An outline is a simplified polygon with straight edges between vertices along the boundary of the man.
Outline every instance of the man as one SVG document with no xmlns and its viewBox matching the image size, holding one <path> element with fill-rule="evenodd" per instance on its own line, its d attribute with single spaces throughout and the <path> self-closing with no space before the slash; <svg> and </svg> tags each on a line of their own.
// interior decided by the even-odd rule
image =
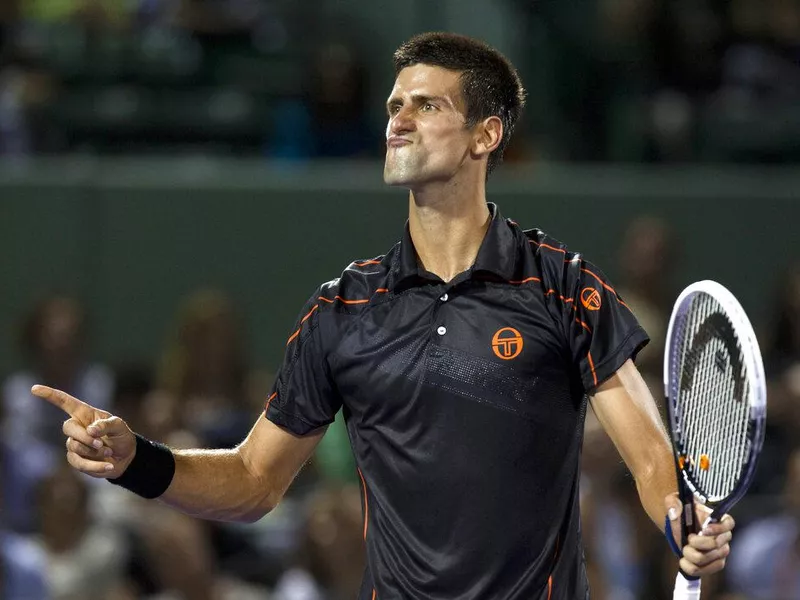
<svg viewBox="0 0 800 600">
<path fill-rule="evenodd" d="M 123 421 L 50 388 L 35 386 L 34 393 L 58 405 L 73 417 L 64 423 L 69 463 L 83 472 L 108 479 L 198 517 L 246 521 L 260 518 L 276 505 L 338 411 L 343 410 L 362 483 L 367 563 L 359 599 L 572 599 L 589 597 L 580 542 L 578 499 L 579 459 L 586 395 L 636 479 L 644 509 L 660 528 L 667 512 L 679 512 L 670 447 L 651 396 L 631 360 L 648 337 L 596 268 L 539 231 L 525 233 L 485 201 L 485 179 L 502 157 L 525 97 L 517 73 L 503 56 L 478 41 L 449 34 L 423 34 L 402 45 L 395 54 L 396 81 L 389 98 L 385 182 L 410 189 L 408 223 L 403 240 L 382 257 L 352 263 L 339 278 L 319 287 L 301 312 L 266 409 L 243 443 L 234 450 L 173 451 L 133 435 Z M 703 575 L 723 568 L 734 521 L 728 517 L 690 539 L 679 565 L 689 574 Z"/>
</svg>

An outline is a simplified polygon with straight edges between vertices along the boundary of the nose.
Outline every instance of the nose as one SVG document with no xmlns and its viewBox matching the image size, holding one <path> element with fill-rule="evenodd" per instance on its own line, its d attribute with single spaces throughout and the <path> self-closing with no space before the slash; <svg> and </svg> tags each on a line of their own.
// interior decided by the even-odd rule
<svg viewBox="0 0 800 600">
<path fill-rule="evenodd" d="M 387 137 L 390 135 L 403 135 L 407 133 L 415 131 L 416 127 L 412 112 L 411 110 L 405 107 L 400 107 L 396 113 L 390 117 L 387 127 Z"/>
</svg>

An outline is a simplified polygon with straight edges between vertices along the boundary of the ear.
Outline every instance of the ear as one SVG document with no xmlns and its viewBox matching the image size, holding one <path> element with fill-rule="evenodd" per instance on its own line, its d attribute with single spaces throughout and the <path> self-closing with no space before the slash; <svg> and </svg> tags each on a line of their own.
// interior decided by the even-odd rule
<svg viewBox="0 0 800 600">
<path fill-rule="evenodd" d="M 472 151 L 476 157 L 487 156 L 499 146 L 503 136 L 503 125 L 501 119 L 496 116 L 491 116 L 476 125 Z"/>
</svg>

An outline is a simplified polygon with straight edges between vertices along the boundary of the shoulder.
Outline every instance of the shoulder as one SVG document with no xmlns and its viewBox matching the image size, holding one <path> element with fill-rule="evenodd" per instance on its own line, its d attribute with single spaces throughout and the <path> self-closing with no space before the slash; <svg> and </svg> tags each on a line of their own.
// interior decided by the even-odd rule
<svg viewBox="0 0 800 600">
<path fill-rule="evenodd" d="M 374 302 L 384 298 L 388 291 L 388 278 L 399 243 L 386 254 L 374 257 L 354 260 L 342 270 L 339 276 L 318 286 L 306 303 L 299 317 L 300 325 L 310 320 L 312 324 L 318 322 L 320 315 L 332 315 L 360 313 Z"/>
<path fill-rule="evenodd" d="M 367 306 L 374 297 L 387 292 L 387 281 L 391 267 L 394 249 L 388 253 L 371 258 L 359 259 L 353 261 L 347 265 L 338 277 L 322 284 L 318 289 L 318 295 L 317 300 L 323 305 L 332 306 L 336 305 L 351 308 Z"/>
<path fill-rule="evenodd" d="M 530 250 L 540 261 L 547 263 L 554 263 L 560 265 L 564 264 L 565 260 L 569 262 L 576 258 L 581 259 L 582 255 L 578 252 L 569 249 L 566 244 L 537 228 L 524 230 L 523 232 L 529 242 Z"/>
<path fill-rule="evenodd" d="M 580 277 L 581 272 L 585 265 L 585 261 L 582 253 L 572 250 L 563 242 L 551 236 L 539 229 L 528 229 L 523 232 L 528 241 L 529 252 L 538 269 L 542 276 L 542 283 L 550 288 L 560 289 L 565 284 L 567 279 L 572 279 Z"/>
</svg>

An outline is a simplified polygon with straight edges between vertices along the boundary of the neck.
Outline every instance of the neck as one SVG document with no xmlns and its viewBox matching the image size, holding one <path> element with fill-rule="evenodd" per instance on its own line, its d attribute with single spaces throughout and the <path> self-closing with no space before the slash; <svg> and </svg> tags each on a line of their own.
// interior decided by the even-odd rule
<svg viewBox="0 0 800 600">
<path fill-rule="evenodd" d="M 441 185 L 438 189 L 412 190 L 409 197 L 409 225 L 410 233 L 417 255 L 425 270 L 436 275 L 446 282 L 473 266 L 490 221 L 490 214 L 486 203 L 484 183 L 482 179 L 477 185 L 464 185 L 451 181 Z"/>
</svg>

